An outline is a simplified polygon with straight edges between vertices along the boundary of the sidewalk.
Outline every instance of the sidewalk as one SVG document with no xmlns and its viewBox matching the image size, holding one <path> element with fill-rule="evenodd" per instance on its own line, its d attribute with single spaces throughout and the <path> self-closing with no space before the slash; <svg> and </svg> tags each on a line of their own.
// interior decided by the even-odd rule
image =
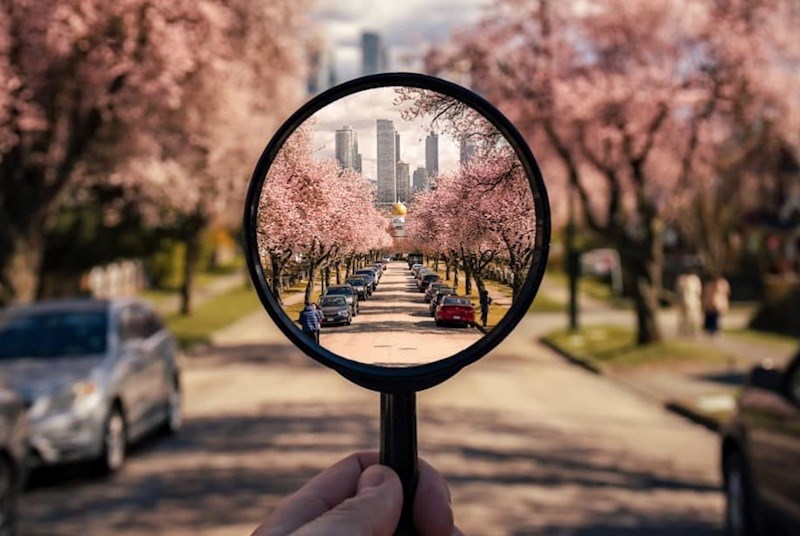
<svg viewBox="0 0 800 536">
<path fill-rule="evenodd" d="M 748 339 L 735 333 L 723 333 L 716 337 L 702 335 L 691 338 L 677 338 L 672 335 L 676 333 L 677 316 L 673 310 L 662 310 L 662 328 L 666 337 L 697 348 L 698 352 L 708 351 L 727 356 L 722 360 L 710 360 L 698 353 L 698 360 L 623 366 L 613 366 L 571 355 L 569 350 L 546 342 L 549 346 L 571 361 L 597 373 L 608 376 L 645 396 L 659 401 L 664 407 L 716 431 L 734 408 L 737 395 L 752 368 L 766 360 L 772 361 L 777 367 L 786 364 L 796 350 L 796 345 Z M 624 320 L 626 326 L 633 326 L 633 312 L 627 319 L 609 305 L 581 295 L 582 302 L 588 306 L 581 308 L 584 313 L 581 317 L 583 326 L 618 325 Z M 748 310 L 739 309 L 731 312 L 723 321 L 725 326 L 737 330 L 747 325 Z M 556 299 L 566 297 L 566 289 L 548 282 L 546 277 L 541 290 Z"/>
<path fill-rule="evenodd" d="M 193 297 L 194 306 L 198 306 L 213 298 L 244 284 L 246 276 L 244 271 L 238 271 L 228 274 L 222 275 L 216 278 L 209 284 L 195 290 Z M 177 293 L 155 304 L 157 311 L 163 316 L 167 316 L 178 313 L 180 306 L 180 297 Z"/>
</svg>

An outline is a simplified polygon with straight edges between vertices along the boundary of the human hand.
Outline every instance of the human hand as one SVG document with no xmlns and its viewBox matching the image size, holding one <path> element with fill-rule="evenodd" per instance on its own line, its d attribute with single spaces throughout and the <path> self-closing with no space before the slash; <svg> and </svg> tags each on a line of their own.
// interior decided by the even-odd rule
<svg viewBox="0 0 800 536">
<path fill-rule="evenodd" d="M 267 520 L 251 536 L 308 536 L 337 535 L 392 536 L 399 520 L 403 499 L 402 485 L 396 473 L 386 466 L 378 465 L 378 452 L 364 452 L 351 455 L 314 477 L 294 494 L 282 500 Z M 449 489 L 443 477 L 427 462 L 419 460 L 419 479 L 413 508 L 414 524 L 419 536 L 464 536 L 454 525 Z"/>
</svg>

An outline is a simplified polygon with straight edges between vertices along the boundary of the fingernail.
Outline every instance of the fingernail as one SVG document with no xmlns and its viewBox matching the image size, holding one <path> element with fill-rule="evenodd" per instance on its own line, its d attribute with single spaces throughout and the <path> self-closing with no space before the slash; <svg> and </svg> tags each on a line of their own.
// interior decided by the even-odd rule
<svg viewBox="0 0 800 536">
<path fill-rule="evenodd" d="M 386 469 L 379 465 L 373 465 L 364 471 L 359 479 L 358 486 L 359 491 L 370 488 L 374 488 L 383 484 L 386 480 Z"/>
</svg>

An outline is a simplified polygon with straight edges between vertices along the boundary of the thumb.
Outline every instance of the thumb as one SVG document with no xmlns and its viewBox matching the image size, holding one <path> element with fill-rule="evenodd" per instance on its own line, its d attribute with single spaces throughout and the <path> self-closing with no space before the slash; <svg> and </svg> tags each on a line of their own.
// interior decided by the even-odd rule
<svg viewBox="0 0 800 536">
<path fill-rule="evenodd" d="M 403 496 L 401 483 L 396 473 L 388 467 L 380 465 L 373 465 L 366 469 L 358 479 L 356 495 L 344 501 L 294 533 L 295 536 L 313 536 L 333 534 L 344 534 L 358 536 L 392 536 L 398 523 L 402 507 Z"/>
</svg>

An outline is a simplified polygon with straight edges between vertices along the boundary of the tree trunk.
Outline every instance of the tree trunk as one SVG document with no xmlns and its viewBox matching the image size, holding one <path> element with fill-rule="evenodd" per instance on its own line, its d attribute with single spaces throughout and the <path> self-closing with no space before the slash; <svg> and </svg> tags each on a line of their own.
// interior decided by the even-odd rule
<svg viewBox="0 0 800 536">
<path fill-rule="evenodd" d="M 195 279 L 200 255 L 202 234 L 205 227 L 205 220 L 202 216 L 196 215 L 188 221 L 184 241 L 185 245 L 184 266 L 184 275 L 180 293 L 180 314 L 186 316 L 192 314 L 194 306 L 194 293 Z"/>
<path fill-rule="evenodd" d="M 451 277 L 451 268 L 449 259 L 446 258 L 445 261 L 446 275 L 445 279 L 446 281 L 450 281 Z"/>
<path fill-rule="evenodd" d="M 658 315 L 663 265 L 663 247 L 661 226 L 659 220 L 653 219 L 648 225 L 642 237 L 634 239 L 624 236 L 618 240 L 620 244 L 619 249 L 623 272 L 632 289 L 635 306 L 637 330 L 637 344 L 642 345 L 660 341 L 663 337 L 658 320 Z"/>
<path fill-rule="evenodd" d="M 271 259 L 271 288 L 273 295 L 278 302 L 282 304 L 281 293 L 282 287 L 281 282 L 282 266 L 276 257 L 272 256 Z"/>
<path fill-rule="evenodd" d="M 335 265 L 336 285 L 341 285 L 342 283 L 340 269 L 340 262 L 337 262 Z"/>
<path fill-rule="evenodd" d="M 39 277 L 43 255 L 44 239 L 33 231 L 25 233 L 2 232 L 4 236 L 0 236 L 0 240 L 5 250 L 0 256 L 0 304 L 13 304 L 28 303 L 36 300 L 39 284 Z"/>
<path fill-rule="evenodd" d="M 462 267 L 464 271 L 465 285 L 465 295 L 472 295 L 472 286 L 471 277 L 473 276 L 470 264 L 471 260 L 467 258 L 462 249 Z"/>
<path fill-rule="evenodd" d="M 316 269 L 317 268 L 316 264 L 313 263 L 309 266 L 308 273 L 307 283 L 305 291 L 304 300 L 306 303 L 311 302 L 312 293 L 315 285 Z"/>
</svg>

